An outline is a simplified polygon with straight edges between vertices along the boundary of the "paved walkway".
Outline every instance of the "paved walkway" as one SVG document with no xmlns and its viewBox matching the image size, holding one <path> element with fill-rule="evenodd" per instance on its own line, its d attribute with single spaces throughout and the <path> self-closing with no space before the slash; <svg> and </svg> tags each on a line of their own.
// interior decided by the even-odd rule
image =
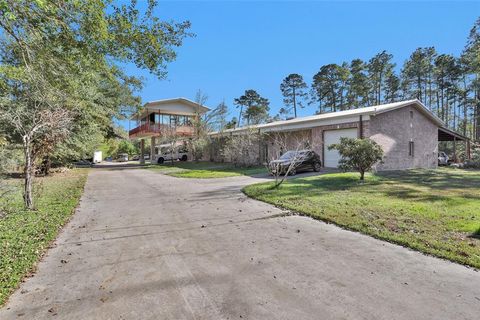
<svg viewBox="0 0 480 320">
<path fill-rule="evenodd" d="M 480 273 L 465 267 L 430 257 L 381 241 L 303 217 L 277 217 L 284 212 L 271 206 L 245 197 L 240 191 L 242 186 L 254 182 L 255 178 L 243 177 L 208 180 L 190 180 L 170 177 L 142 169 L 108 170 L 92 170 L 78 211 L 40 264 L 37 273 L 26 281 L 0 312 L 0 319 L 222 319 L 456 319 L 478 319 L 480 312 Z"/>
</svg>

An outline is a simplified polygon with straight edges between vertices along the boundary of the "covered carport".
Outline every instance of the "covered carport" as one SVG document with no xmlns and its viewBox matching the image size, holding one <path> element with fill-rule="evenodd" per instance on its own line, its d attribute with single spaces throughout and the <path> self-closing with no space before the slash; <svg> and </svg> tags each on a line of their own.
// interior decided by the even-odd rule
<svg viewBox="0 0 480 320">
<path fill-rule="evenodd" d="M 439 127 L 438 130 L 438 140 L 439 142 L 444 141 L 453 143 L 453 160 L 456 164 L 458 162 L 457 151 L 457 142 L 459 141 L 465 144 L 465 149 L 466 159 L 471 160 L 470 139 L 467 137 L 459 134 L 454 131 L 451 130 L 443 127 Z"/>
</svg>

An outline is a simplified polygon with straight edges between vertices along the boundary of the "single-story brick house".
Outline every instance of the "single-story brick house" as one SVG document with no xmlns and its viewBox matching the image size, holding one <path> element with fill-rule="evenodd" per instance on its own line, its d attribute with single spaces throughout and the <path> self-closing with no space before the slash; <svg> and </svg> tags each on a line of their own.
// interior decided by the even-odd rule
<svg viewBox="0 0 480 320">
<path fill-rule="evenodd" d="M 272 133 L 281 132 L 304 137 L 306 144 L 316 151 L 320 156 L 324 167 L 337 167 L 340 158 L 337 150 L 328 150 L 329 145 L 339 142 L 341 137 L 351 137 L 368 138 L 378 143 L 384 149 L 384 156 L 383 163 L 377 165 L 377 170 L 398 170 L 414 168 L 436 168 L 438 164 L 438 141 L 445 141 L 463 141 L 469 145 L 468 139 L 446 128 L 445 124 L 424 105 L 418 100 L 404 101 L 356 109 L 297 118 L 252 126 L 226 130 L 222 132 L 215 132 L 211 134 L 211 139 L 220 139 L 225 136 L 241 134 L 247 130 L 257 130 L 261 133 L 268 133 L 259 145 L 258 162 L 261 163 L 268 159 L 275 147 L 274 142 L 268 138 Z M 210 159 L 216 161 L 223 161 L 220 150 L 221 144 L 216 143 L 210 153 Z"/>
</svg>

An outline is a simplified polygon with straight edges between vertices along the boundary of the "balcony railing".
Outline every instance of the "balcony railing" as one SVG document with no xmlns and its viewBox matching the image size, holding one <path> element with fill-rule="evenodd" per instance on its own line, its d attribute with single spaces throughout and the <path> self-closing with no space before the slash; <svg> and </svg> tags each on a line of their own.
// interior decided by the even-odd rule
<svg viewBox="0 0 480 320">
<path fill-rule="evenodd" d="M 194 128 L 191 126 L 171 126 L 163 124 L 145 123 L 129 131 L 129 138 L 152 136 L 166 136 L 174 134 L 181 136 L 192 136 L 194 133 Z"/>
</svg>

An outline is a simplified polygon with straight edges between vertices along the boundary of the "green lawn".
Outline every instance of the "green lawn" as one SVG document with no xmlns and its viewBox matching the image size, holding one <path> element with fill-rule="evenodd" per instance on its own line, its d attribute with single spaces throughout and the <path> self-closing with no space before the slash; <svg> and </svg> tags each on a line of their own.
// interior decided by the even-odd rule
<svg viewBox="0 0 480 320">
<path fill-rule="evenodd" d="M 451 169 L 440 169 L 436 170 L 417 170 L 387 173 L 376 175 L 367 175 L 365 184 L 359 182 L 357 173 L 339 173 L 288 180 L 278 189 L 272 189 L 272 183 L 255 184 L 245 188 L 244 192 L 251 197 L 350 229 L 403 245 L 417 250 L 478 268 L 480 268 L 480 171 L 455 170 Z"/>
<path fill-rule="evenodd" d="M 235 167 L 230 164 L 206 162 L 174 162 L 174 166 L 168 162 L 162 165 L 150 165 L 147 169 L 176 177 L 187 178 L 198 178 L 202 179 L 231 177 L 245 175 L 253 175 L 267 173 L 266 168 L 262 166 L 246 168 L 241 168 Z"/>
<path fill-rule="evenodd" d="M 12 193 L 0 199 L 0 212 L 6 212 L 5 216 L 0 218 L 0 306 L 4 304 L 12 291 L 17 288 L 22 279 L 34 269 L 38 260 L 55 238 L 62 227 L 70 218 L 79 202 L 87 176 L 87 169 L 77 169 L 62 173 L 58 173 L 46 178 L 39 178 L 35 179 L 37 190 L 42 194 L 37 203 L 37 210 L 33 211 L 23 210 L 20 179 L 10 179 L 6 181 L 13 189 Z"/>
</svg>

